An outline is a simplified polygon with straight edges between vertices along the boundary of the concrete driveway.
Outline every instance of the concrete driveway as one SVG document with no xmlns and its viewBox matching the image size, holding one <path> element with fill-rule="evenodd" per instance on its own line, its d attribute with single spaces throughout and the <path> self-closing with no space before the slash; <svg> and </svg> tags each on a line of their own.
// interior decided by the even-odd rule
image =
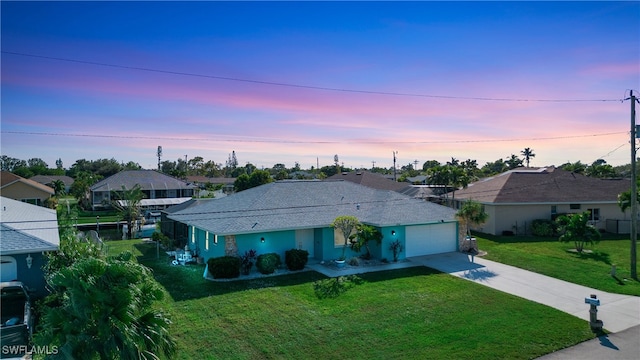
<svg viewBox="0 0 640 360">
<path fill-rule="evenodd" d="M 598 319 L 602 320 L 604 328 L 611 332 L 616 333 L 640 325 L 640 297 L 609 293 L 564 281 L 511 266 L 487 260 L 477 256 L 472 260 L 470 256 L 462 253 L 449 253 L 409 258 L 409 261 L 422 265 L 471 281 L 536 302 L 555 308 L 585 320 L 589 321 L 589 306 L 584 300 L 592 294 L 596 295 L 602 305 L 598 307 Z"/>
</svg>

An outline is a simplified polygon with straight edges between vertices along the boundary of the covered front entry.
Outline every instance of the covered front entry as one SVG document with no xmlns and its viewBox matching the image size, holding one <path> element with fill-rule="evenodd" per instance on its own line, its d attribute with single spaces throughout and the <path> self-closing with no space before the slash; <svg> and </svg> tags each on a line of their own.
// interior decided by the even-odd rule
<svg viewBox="0 0 640 360">
<path fill-rule="evenodd" d="M 442 223 L 426 225 L 406 226 L 405 246 L 406 257 L 410 257 L 450 252 L 457 251 L 457 230 L 455 221 L 450 223 Z"/>
<path fill-rule="evenodd" d="M 295 235 L 296 245 L 298 249 L 306 250 L 309 254 L 309 259 L 314 257 L 314 229 L 299 229 L 295 231 Z"/>
</svg>

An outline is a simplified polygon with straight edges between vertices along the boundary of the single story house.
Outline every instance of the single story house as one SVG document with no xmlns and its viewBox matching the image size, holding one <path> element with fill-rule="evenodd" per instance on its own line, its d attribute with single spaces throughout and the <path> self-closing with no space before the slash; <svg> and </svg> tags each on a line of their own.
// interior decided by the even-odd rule
<svg viewBox="0 0 640 360">
<path fill-rule="evenodd" d="M 1 267 L 0 271 L 1 281 L 9 281 L 16 280 L 21 281 L 31 289 L 35 291 L 35 297 L 42 297 L 46 295 L 45 281 L 42 268 L 46 260 L 45 253 L 58 250 L 60 241 L 58 231 L 57 215 L 55 210 L 50 209 L 7 198 L 3 196 L 0 199 L 0 257 Z"/>
<path fill-rule="evenodd" d="M 52 188 L 29 179 L 23 178 L 7 171 L 2 171 L 0 174 L 0 194 L 4 197 L 32 204 L 40 206 L 45 206 L 45 201 L 56 194 L 53 188 Z"/>
<path fill-rule="evenodd" d="M 201 198 L 199 199 L 193 198 L 183 203 L 169 207 L 161 211 L 160 225 L 162 233 L 172 239 L 174 247 L 183 248 L 187 242 L 189 235 L 189 228 L 185 223 L 179 222 L 169 219 L 169 215 L 189 208 L 193 208 L 201 205 L 207 202 L 216 200 L 216 198 Z"/>
<path fill-rule="evenodd" d="M 428 199 L 435 196 L 431 186 L 423 185 L 414 185 L 404 182 L 398 182 L 388 178 L 384 175 L 364 170 L 355 170 L 357 171 L 345 172 L 335 174 L 325 180 L 344 180 L 376 189 L 383 190 L 389 190 L 393 191 L 416 198 L 423 199 Z"/>
<path fill-rule="evenodd" d="M 113 200 L 117 200 L 117 194 L 122 192 L 123 187 L 129 190 L 139 185 L 145 197 L 141 204 L 145 210 L 161 210 L 173 205 L 179 204 L 188 200 L 194 195 L 194 190 L 196 186 L 190 185 L 183 181 L 161 173 L 154 170 L 127 170 L 115 174 L 94 184 L 90 189 L 92 209 L 109 206 Z"/>
<path fill-rule="evenodd" d="M 44 185 L 54 188 L 53 183 L 59 180 L 64 184 L 66 194 L 69 193 L 71 186 L 73 185 L 74 179 L 68 176 L 62 175 L 35 175 L 29 179 Z"/>
<path fill-rule="evenodd" d="M 515 234 L 529 234 L 532 221 L 538 219 L 554 220 L 559 215 L 589 211 L 592 224 L 603 230 L 611 223 L 626 219 L 626 214 L 621 211 L 617 203 L 618 194 L 630 190 L 631 182 L 627 179 L 603 179 L 590 177 L 551 167 L 543 168 L 518 168 L 472 183 L 466 188 L 455 192 L 456 207 L 459 207 L 464 200 L 471 199 L 481 202 L 489 216 L 488 222 L 476 229 L 486 233 L 497 235 L 511 232 Z"/>
<path fill-rule="evenodd" d="M 188 228 L 188 243 L 191 250 L 205 259 L 227 255 L 240 255 L 252 248 L 260 254 L 271 252 L 277 253 L 284 259 L 285 251 L 294 248 L 308 250 L 310 258 L 322 261 L 340 258 L 344 245 L 344 238 L 340 231 L 334 231 L 330 224 L 339 216 L 350 215 L 357 217 L 362 223 L 376 227 L 384 236 L 381 246 L 371 244 L 371 252 L 374 258 L 393 259 L 390 244 L 398 239 L 404 249 L 399 258 L 456 251 L 459 247 L 458 223 L 453 209 L 409 197 L 392 191 L 378 190 L 346 181 L 284 180 L 255 187 L 224 198 L 212 200 L 168 215 L 169 219 L 186 224 Z M 351 249 L 347 249 L 347 257 L 358 256 Z"/>
</svg>

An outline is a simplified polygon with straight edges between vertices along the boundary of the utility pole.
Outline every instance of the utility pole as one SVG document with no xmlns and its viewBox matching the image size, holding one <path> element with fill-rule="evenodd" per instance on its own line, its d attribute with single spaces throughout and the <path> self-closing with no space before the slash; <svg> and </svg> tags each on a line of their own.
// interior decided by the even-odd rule
<svg viewBox="0 0 640 360">
<path fill-rule="evenodd" d="M 631 229 L 630 270 L 630 274 L 633 279 L 638 280 L 637 273 L 637 259 L 636 255 L 637 233 L 638 203 L 637 198 L 637 164 L 636 146 L 637 130 L 635 118 L 635 104 L 637 100 L 633 93 L 633 90 L 630 90 L 630 97 L 624 100 L 630 100 L 631 104 L 631 168 L 632 172 L 631 187 Z"/>
<path fill-rule="evenodd" d="M 373 169 L 374 167 L 375 169 L 375 165 L 376 161 L 372 161 L 372 171 Z"/>
<path fill-rule="evenodd" d="M 158 170 L 160 173 L 161 169 L 161 164 L 162 150 L 162 146 L 158 146 L 157 150 L 158 164 Z"/>
<path fill-rule="evenodd" d="M 396 164 L 396 156 L 398 152 L 397 151 L 393 151 L 393 165 L 394 181 L 397 181 Z"/>
</svg>

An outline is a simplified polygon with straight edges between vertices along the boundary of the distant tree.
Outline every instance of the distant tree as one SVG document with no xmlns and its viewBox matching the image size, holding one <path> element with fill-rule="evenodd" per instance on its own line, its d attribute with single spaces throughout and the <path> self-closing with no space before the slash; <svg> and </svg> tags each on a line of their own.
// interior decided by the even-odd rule
<svg viewBox="0 0 640 360">
<path fill-rule="evenodd" d="M 205 173 L 204 174 L 205 176 L 210 177 L 218 177 L 222 176 L 221 165 L 222 164 L 218 164 L 213 161 L 209 160 L 204 164 L 203 169 Z"/>
<path fill-rule="evenodd" d="M 460 165 L 460 161 L 457 159 L 453 157 L 452 156 L 451 161 L 446 162 L 446 165 L 454 166 L 458 166 Z"/>
<path fill-rule="evenodd" d="M 58 179 L 56 180 L 54 180 L 51 185 L 53 185 L 52 186 L 54 190 L 56 198 L 57 197 L 64 195 L 66 192 L 66 187 L 63 181 Z"/>
<path fill-rule="evenodd" d="M 5 155 L 1 155 L 0 158 L 0 167 L 2 171 L 6 171 L 13 172 L 17 168 L 23 167 L 27 167 L 27 165 L 26 161 L 15 158 L 9 157 Z"/>
<path fill-rule="evenodd" d="M 533 151 L 534 150 L 528 147 L 521 151 L 521 154 L 525 163 L 527 168 L 529 167 L 530 159 L 534 157 L 535 157 L 535 155 Z"/>
<path fill-rule="evenodd" d="M 563 170 L 568 171 L 579 174 L 584 174 L 587 168 L 586 164 L 581 163 L 581 161 L 576 161 L 578 162 L 572 163 L 568 162 L 564 164 L 562 164 L 559 168 Z"/>
<path fill-rule="evenodd" d="M 27 160 L 27 163 L 30 171 L 35 175 L 47 175 L 50 173 L 50 169 L 48 168 L 48 164 L 43 160 L 40 158 L 32 158 Z"/>
<path fill-rule="evenodd" d="M 245 166 L 245 170 L 248 175 L 250 175 L 258 168 L 255 165 L 249 162 L 247 162 Z"/>
<path fill-rule="evenodd" d="M 238 176 L 234 182 L 234 191 L 239 192 L 250 188 L 250 177 L 246 173 L 239 176 Z"/>
<path fill-rule="evenodd" d="M 422 169 L 423 171 L 427 171 L 432 168 L 441 165 L 439 161 L 435 160 L 428 160 L 423 164 Z"/>
<path fill-rule="evenodd" d="M 275 179 L 277 180 L 281 180 L 288 179 L 289 177 L 289 175 L 287 171 L 286 170 L 282 170 L 277 173 L 276 172 Z"/>
<path fill-rule="evenodd" d="M 112 202 L 113 207 L 117 209 L 121 217 L 127 224 L 127 239 L 132 239 L 132 232 L 134 224 L 141 216 L 141 201 L 145 196 L 139 184 L 136 184 L 133 188 L 129 189 L 122 185 L 122 192 L 117 193 L 116 200 Z"/>
<path fill-rule="evenodd" d="M 101 177 L 90 172 L 84 171 L 82 172 L 76 173 L 73 184 L 71 186 L 70 190 L 70 194 L 76 198 L 81 208 L 87 209 L 91 207 L 89 200 L 90 196 L 90 187 L 100 180 L 101 180 Z"/>
<path fill-rule="evenodd" d="M 125 164 L 121 164 L 122 171 L 123 170 L 141 170 L 142 168 L 139 164 L 132 161 L 130 161 Z"/>
<path fill-rule="evenodd" d="M 272 182 L 273 180 L 268 170 L 255 170 L 250 176 L 244 173 L 237 177 L 234 183 L 234 188 L 236 192 L 238 192 Z"/>
<path fill-rule="evenodd" d="M 587 167 L 585 171 L 585 175 L 592 177 L 601 178 L 614 178 L 619 177 L 612 166 L 606 163 L 606 161 L 602 159 L 597 159 L 599 160 L 594 161 L 591 165 Z"/>
<path fill-rule="evenodd" d="M 594 226 L 589 224 L 590 213 L 588 212 L 559 216 L 556 220 L 561 236 L 559 238 L 560 241 L 565 242 L 573 242 L 575 246 L 576 251 L 580 253 L 582 252 L 586 244 L 592 244 L 599 241 L 600 237 L 600 233 Z"/>
<path fill-rule="evenodd" d="M 203 157 L 199 156 L 196 156 L 188 160 L 188 175 L 193 175 L 204 176 L 205 174 L 204 165 L 205 163 Z"/>
<path fill-rule="evenodd" d="M 524 166 L 523 165 L 523 160 L 517 157 L 516 155 L 512 154 L 511 154 L 510 158 L 507 159 L 505 163 L 510 171 L 511 170 Z"/>
<path fill-rule="evenodd" d="M 493 162 L 488 162 L 482 167 L 480 171 L 485 176 L 490 176 L 504 172 L 508 169 L 508 165 L 505 163 L 503 159 L 499 159 Z"/>
</svg>

